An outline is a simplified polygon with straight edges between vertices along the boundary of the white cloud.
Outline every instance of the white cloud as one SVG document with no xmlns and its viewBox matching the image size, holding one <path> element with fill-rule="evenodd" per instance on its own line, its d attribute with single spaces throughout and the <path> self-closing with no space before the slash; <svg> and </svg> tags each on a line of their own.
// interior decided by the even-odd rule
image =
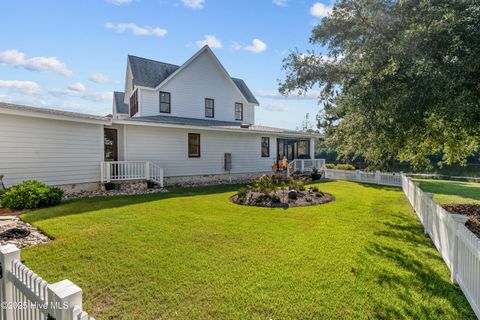
<svg viewBox="0 0 480 320">
<path fill-rule="evenodd" d="M 96 92 L 88 91 L 84 85 L 80 83 L 75 83 L 66 88 L 56 88 L 49 90 L 50 94 L 57 97 L 66 96 L 70 97 L 79 98 L 92 101 L 111 101 L 113 96 L 111 92 Z"/>
<path fill-rule="evenodd" d="M 106 0 L 106 1 L 116 5 L 129 4 L 133 2 L 133 0 Z"/>
<path fill-rule="evenodd" d="M 283 6 L 281 7 L 287 6 L 288 0 L 272 0 L 272 3 L 278 6 Z"/>
<path fill-rule="evenodd" d="M 222 48 L 223 46 L 220 40 L 213 35 L 206 35 L 205 34 L 204 39 L 196 41 L 196 45 L 200 48 L 206 45 L 207 45 L 212 48 Z"/>
<path fill-rule="evenodd" d="M 109 77 L 106 75 L 101 73 L 95 72 L 90 75 L 89 80 L 96 83 L 108 83 L 111 81 Z"/>
<path fill-rule="evenodd" d="M 135 36 L 150 36 L 163 37 L 167 34 L 167 30 L 159 27 L 152 27 L 148 26 L 140 27 L 134 23 L 122 23 L 114 24 L 110 22 L 106 22 L 104 26 L 105 28 L 113 30 L 118 33 L 123 33 L 128 30 L 132 32 Z"/>
<path fill-rule="evenodd" d="M 310 11 L 311 15 L 315 17 L 322 18 L 327 16 L 331 13 L 332 9 L 332 6 L 328 6 L 322 3 L 318 2 L 317 2 L 313 4 L 313 5 L 310 9 Z"/>
<path fill-rule="evenodd" d="M 245 50 L 248 51 L 255 53 L 259 53 L 264 51 L 267 49 L 267 45 L 263 42 L 260 40 L 255 38 L 252 42 L 252 45 L 250 46 L 245 47 Z"/>
<path fill-rule="evenodd" d="M 69 70 L 65 64 L 59 61 L 57 57 L 38 57 L 26 58 L 24 53 L 16 50 L 7 50 L 0 53 L 0 62 L 14 67 L 22 67 L 26 69 L 31 71 L 46 72 L 53 72 L 65 76 L 69 77 L 73 75 L 73 72 Z"/>
<path fill-rule="evenodd" d="M 302 95 L 299 95 L 294 93 L 287 96 L 285 96 L 279 93 L 279 92 L 258 90 L 255 95 L 260 97 L 267 98 L 275 99 L 288 100 L 317 100 L 319 99 L 320 91 L 318 90 L 309 90 L 306 94 Z"/>
<path fill-rule="evenodd" d="M 8 80 L 0 80 L 0 88 L 3 88 L 16 90 L 28 95 L 33 95 L 38 94 L 42 91 L 40 87 L 36 82 L 30 81 Z"/>
<path fill-rule="evenodd" d="M 252 40 L 252 44 L 250 45 L 243 45 L 236 42 L 233 42 L 231 46 L 232 48 L 233 49 L 237 51 L 242 50 L 251 52 L 256 53 L 260 53 L 266 50 L 268 48 L 267 47 L 266 43 L 265 43 L 259 39 L 256 38 Z"/>
<path fill-rule="evenodd" d="M 77 83 L 74 83 L 68 87 L 68 89 L 79 92 L 84 92 L 86 91 L 86 87 L 81 83 L 79 82 L 75 82 Z"/>
<path fill-rule="evenodd" d="M 279 111 L 284 112 L 289 110 L 288 105 L 287 107 L 284 103 L 278 102 L 274 102 L 276 103 L 271 103 L 263 105 L 261 106 L 270 111 Z"/>
<path fill-rule="evenodd" d="M 204 7 L 205 1 L 203 0 L 182 0 L 182 3 L 187 7 L 193 9 L 201 9 Z"/>
</svg>

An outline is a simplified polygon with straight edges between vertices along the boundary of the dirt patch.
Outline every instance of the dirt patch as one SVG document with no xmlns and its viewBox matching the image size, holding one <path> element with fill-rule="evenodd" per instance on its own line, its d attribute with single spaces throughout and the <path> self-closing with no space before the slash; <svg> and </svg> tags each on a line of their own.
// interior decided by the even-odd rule
<svg viewBox="0 0 480 320">
<path fill-rule="evenodd" d="M 29 211 L 30 210 L 16 210 L 16 211 L 6 208 L 4 208 L 0 207 L 0 216 L 16 216 L 20 215 Z"/>
<path fill-rule="evenodd" d="M 456 214 L 466 215 L 470 219 L 465 223 L 466 227 L 480 238 L 480 205 L 468 204 L 448 204 L 443 206 L 448 212 Z"/>
<path fill-rule="evenodd" d="M 242 205 L 263 207 L 276 208 L 282 208 L 297 207 L 317 205 L 328 203 L 333 201 L 336 199 L 331 195 L 326 193 L 313 191 L 301 191 L 297 192 L 297 199 L 290 199 L 288 196 L 289 191 L 278 190 L 267 195 L 257 192 L 247 192 L 245 196 L 239 198 L 238 194 L 230 197 L 230 201 L 237 204 Z"/>
</svg>

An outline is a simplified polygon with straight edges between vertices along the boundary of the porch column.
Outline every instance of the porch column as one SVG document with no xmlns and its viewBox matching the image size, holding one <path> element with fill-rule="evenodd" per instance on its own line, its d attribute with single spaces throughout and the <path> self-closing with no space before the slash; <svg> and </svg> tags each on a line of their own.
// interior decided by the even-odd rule
<svg viewBox="0 0 480 320">
<path fill-rule="evenodd" d="M 311 159 L 315 159 L 315 138 L 310 138 L 310 155 Z"/>
</svg>

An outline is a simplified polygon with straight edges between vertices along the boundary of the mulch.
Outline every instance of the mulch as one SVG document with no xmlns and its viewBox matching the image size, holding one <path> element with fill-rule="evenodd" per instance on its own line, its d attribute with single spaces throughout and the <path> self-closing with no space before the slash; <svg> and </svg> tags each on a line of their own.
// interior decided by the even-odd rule
<svg viewBox="0 0 480 320">
<path fill-rule="evenodd" d="M 468 216 L 469 220 L 465 223 L 466 227 L 480 238 L 480 205 L 470 204 L 447 204 L 442 207 L 451 213 L 464 215 Z"/>
<path fill-rule="evenodd" d="M 257 192 L 248 192 L 246 198 L 246 202 L 239 202 L 237 194 L 229 198 L 231 202 L 241 205 L 262 207 L 275 208 L 280 208 L 299 207 L 317 205 L 328 203 L 333 201 L 336 199 L 331 195 L 323 192 L 303 191 L 298 191 L 298 198 L 295 200 L 288 199 L 288 190 L 283 191 L 278 189 L 275 193 L 271 193 L 269 197 L 265 197 L 264 194 Z M 270 197 L 276 195 L 280 200 L 280 202 L 273 202 Z"/>
</svg>

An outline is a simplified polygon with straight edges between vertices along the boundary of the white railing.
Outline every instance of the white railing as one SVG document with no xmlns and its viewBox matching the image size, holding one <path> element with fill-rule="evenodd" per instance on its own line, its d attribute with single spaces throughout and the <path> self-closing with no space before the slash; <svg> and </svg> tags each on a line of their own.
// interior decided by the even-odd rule
<svg viewBox="0 0 480 320">
<path fill-rule="evenodd" d="M 135 180 L 150 180 L 158 184 L 163 188 L 163 169 L 153 162 L 147 161 L 108 161 L 101 163 L 101 181 L 104 182 L 120 181 Z"/>
<path fill-rule="evenodd" d="M 68 280 L 64 280 L 53 284 L 49 284 L 24 265 L 20 260 L 20 251 L 14 244 L 8 244 L 0 247 L 0 264 L 1 268 L 0 291 L 1 308 L 0 315 L 1 320 L 27 319 L 30 320 L 45 320 L 49 319 L 60 320 L 95 320 L 88 316 L 86 312 L 82 311 L 82 290 L 77 286 Z"/>
<path fill-rule="evenodd" d="M 387 173 L 378 171 L 372 172 L 366 172 L 358 170 L 346 170 L 328 169 L 324 169 L 325 173 L 325 177 L 329 179 L 342 180 L 354 181 L 364 183 L 372 183 L 382 185 L 397 186 L 401 186 L 401 173 Z"/>
<path fill-rule="evenodd" d="M 425 232 L 429 235 L 451 272 L 451 281 L 458 284 L 469 302 L 477 317 L 480 318 L 480 239 L 465 226 L 465 222 L 469 220 L 467 216 L 449 213 L 432 199 L 432 194 L 425 192 L 409 177 L 402 176 L 402 188 L 420 221 L 422 222 Z"/>
<path fill-rule="evenodd" d="M 288 164 L 289 170 L 287 170 L 288 175 L 292 172 L 312 172 L 315 167 L 317 169 L 322 171 L 325 165 L 325 159 L 295 159 Z"/>
</svg>

